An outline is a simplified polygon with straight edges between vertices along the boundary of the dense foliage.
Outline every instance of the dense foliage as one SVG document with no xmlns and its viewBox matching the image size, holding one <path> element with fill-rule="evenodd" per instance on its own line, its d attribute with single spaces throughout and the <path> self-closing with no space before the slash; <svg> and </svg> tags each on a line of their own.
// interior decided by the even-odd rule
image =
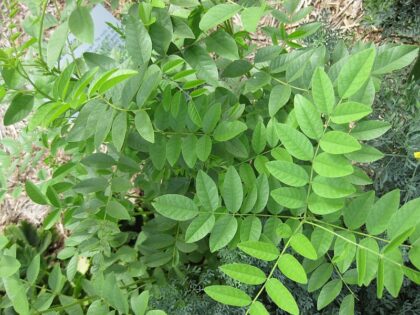
<svg viewBox="0 0 420 315">
<path fill-rule="evenodd" d="M 0 305 L 6 312 L 59 314 L 155 314 L 175 313 L 173 301 L 158 302 L 172 286 L 191 280 L 190 289 L 177 302 L 191 295 L 209 304 L 209 297 L 221 303 L 213 313 L 258 315 L 276 312 L 277 308 L 292 314 L 306 313 L 295 297 L 300 291 L 315 293 L 318 311 L 335 302 L 341 314 L 353 314 L 355 301 L 352 287 L 376 284 L 376 296 L 381 299 L 385 290 L 397 297 L 405 277 L 418 284 L 420 276 L 420 198 L 400 203 L 400 191 L 395 189 L 378 198 L 370 188 L 373 180 L 365 173 L 366 165 L 382 158 L 384 154 L 366 142 L 382 136 L 390 127 L 389 123 L 369 117 L 374 99 L 384 75 L 410 65 L 418 53 L 417 47 L 360 43 L 350 49 L 340 42 L 332 52 L 323 46 L 304 47 L 301 40 L 319 30 L 320 23 L 305 24 L 290 32 L 286 25 L 301 21 L 312 9 L 296 10 L 299 1 L 285 1 L 282 10 L 273 9 L 261 1 L 226 2 L 186 0 L 152 1 L 132 5 L 123 16 L 123 28 L 113 27 L 125 42 L 127 48 L 114 59 L 106 54 L 85 53 L 82 57 L 63 62 L 62 56 L 74 56 L 74 45 L 65 41 L 69 32 L 81 43 L 92 42 L 94 31 L 90 7 L 70 0 L 56 24 L 43 7 L 34 7 L 40 18 L 26 27 L 31 38 L 20 46 L 11 37 L 11 48 L 0 50 L 2 93 L 9 105 L 3 121 L 6 126 L 28 118 L 28 130 L 36 131 L 51 155 L 52 175 L 38 184 L 26 180 L 25 191 L 34 202 L 52 207 L 39 231 L 26 226 L 12 227 L 0 236 L 0 289 L 7 294 Z M 262 31 L 272 39 L 272 45 L 257 48 L 251 36 L 264 14 L 271 14 L 279 23 L 279 27 L 262 27 Z M 68 232 L 55 260 L 50 244 L 61 245 L 51 228 L 60 221 Z M 53 158 L 62 150 L 71 160 L 60 164 Z M 44 30 L 56 26 L 49 39 L 44 41 Z M 233 24 L 234 15 L 242 22 Z"/>
</svg>

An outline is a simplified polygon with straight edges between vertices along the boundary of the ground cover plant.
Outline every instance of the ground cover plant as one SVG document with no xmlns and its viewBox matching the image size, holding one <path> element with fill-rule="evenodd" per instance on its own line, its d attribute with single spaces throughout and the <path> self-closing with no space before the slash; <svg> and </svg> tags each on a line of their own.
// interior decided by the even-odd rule
<svg viewBox="0 0 420 315">
<path fill-rule="evenodd" d="M 165 311 L 157 304 L 168 278 L 198 279 L 194 294 L 220 302 L 219 314 L 269 314 L 281 310 L 291 314 L 306 313 L 295 297 L 299 289 L 314 294 L 320 312 L 333 302 L 339 306 L 339 314 L 353 314 L 355 302 L 354 288 L 374 284 L 378 299 L 386 292 L 397 298 L 405 276 L 418 285 L 420 258 L 420 198 L 400 203 L 400 191 L 395 189 L 377 198 L 365 166 L 382 158 L 384 154 L 366 142 L 381 136 L 389 130 L 390 124 L 370 117 L 373 102 L 384 75 L 411 65 L 419 50 L 409 45 L 375 45 L 361 42 L 350 48 L 340 43 L 332 50 L 321 45 L 304 47 L 302 40 L 318 30 L 319 22 L 305 24 L 290 32 L 287 26 L 303 19 L 312 8 L 297 9 L 298 1 L 286 1 L 280 11 L 261 1 L 231 1 L 155 0 L 131 5 L 122 16 L 123 26 L 113 28 L 127 44 L 121 58 L 112 58 L 107 54 L 86 53 L 66 64 L 60 61 L 63 55 L 74 55 L 66 36 L 69 32 L 81 43 L 92 43 L 94 30 L 90 9 L 93 3 L 69 1 L 57 20 L 46 11 L 47 1 L 41 7 L 33 6 L 33 18 L 24 24 L 28 39 L 18 46 L 15 37 L 10 38 L 10 48 L 0 49 L 2 83 L 1 94 L 9 105 L 3 123 L 8 126 L 26 118 L 29 130 L 36 131 L 50 154 L 49 162 L 54 168 L 52 175 L 38 184 L 26 180 L 25 191 L 34 202 L 52 207 L 38 231 L 26 225 L 9 227 L 0 238 L 0 290 L 6 294 L 0 305 L 5 313 L 33 314 L 161 314 L 170 313 L 171 301 L 166 301 Z M 271 14 L 279 23 L 279 27 L 261 27 L 273 44 L 259 48 L 251 38 L 264 14 Z M 68 234 L 62 241 L 53 230 L 56 223 L 63 224 Z M 56 163 L 54 156 L 62 149 L 70 159 L 65 163 Z M 233 24 L 233 17 L 240 18 L 241 23 Z M 54 26 L 47 40 L 45 32 Z M 213 276 L 218 269 L 223 276 Z"/>
</svg>

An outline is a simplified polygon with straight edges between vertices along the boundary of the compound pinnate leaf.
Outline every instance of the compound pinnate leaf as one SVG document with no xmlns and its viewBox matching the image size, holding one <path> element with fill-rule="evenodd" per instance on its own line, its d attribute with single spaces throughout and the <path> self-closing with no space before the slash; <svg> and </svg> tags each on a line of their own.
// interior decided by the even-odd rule
<svg viewBox="0 0 420 315">
<path fill-rule="evenodd" d="M 214 285 L 204 288 L 205 293 L 213 299 L 223 304 L 241 307 L 249 305 L 251 302 L 251 298 L 244 292 L 242 290 L 225 285 Z"/>
<path fill-rule="evenodd" d="M 295 315 L 299 315 L 299 309 L 295 300 L 293 296 L 287 288 L 278 280 L 274 278 L 272 278 L 266 281 L 266 291 L 268 295 L 279 308 L 291 314 Z"/>
<path fill-rule="evenodd" d="M 198 209 L 194 202 L 190 199 L 186 197 L 181 195 L 172 194 L 168 194 L 156 198 L 153 203 L 153 205 L 157 212 L 165 217 L 175 220 L 180 221 L 186 221 L 192 219 L 198 215 Z"/>
</svg>

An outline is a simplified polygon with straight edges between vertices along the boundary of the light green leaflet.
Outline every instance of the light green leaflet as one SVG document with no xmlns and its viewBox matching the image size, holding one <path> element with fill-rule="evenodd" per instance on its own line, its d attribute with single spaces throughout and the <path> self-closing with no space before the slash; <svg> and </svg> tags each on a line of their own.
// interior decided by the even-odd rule
<svg viewBox="0 0 420 315">
<path fill-rule="evenodd" d="M 214 210 L 218 207 L 219 203 L 219 197 L 217 187 L 213 180 L 207 174 L 200 170 L 196 178 L 196 187 L 197 195 L 203 207 L 207 210 Z"/>
<path fill-rule="evenodd" d="M 194 202 L 190 199 L 184 196 L 172 194 L 168 194 L 156 198 L 153 203 L 153 205 L 157 212 L 166 217 L 174 220 L 181 221 L 186 221 L 191 219 L 198 215 L 198 209 Z"/>
<path fill-rule="evenodd" d="M 277 179 L 286 184 L 290 186 L 299 187 L 303 186 L 307 184 L 309 180 L 309 176 L 305 169 L 298 165 L 290 162 L 282 161 L 271 161 L 265 164 L 269 172 Z"/>
<path fill-rule="evenodd" d="M 331 80 L 322 68 L 318 67 L 315 71 L 312 78 L 312 95 L 316 106 L 319 112 L 326 114 L 331 114 L 333 110 L 335 103 L 335 98 L 333 86 Z"/>
<path fill-rule="evenodd" d="M 266 291 L 269 296 L 278 307 L 293 315 L 299 315 L 299 309 L 295 300 L 293 296 L 287 288 L 278 280 L 274 278 L 272 278 L 267 281 L 266 286 Z"/>
<path fill-rule="evenodd" d="M 185 236 L 185 241 L 188 243 L 192 243 L 196 242 L 200 240 L 210 233 L 214 226 L 215 222 L 215 216 L 210 213 L 203 213 L 198 216 L 191 222 L 186 231 Z"/>
<path fill-rule="evenodd" d="M 323 136 L 324 128 L 323 123 L 317 110 L 313 104 L 307 99 L 301 95 L 297 94 L 294 100 L 294 106 L 296 118 L 300 128 L 304 133 L 306 135 L 312 139 L 319 139 Z"/>
<path fill-rule="evenodd" d="M 279 259 L 278 263 L 278 267 L 281 272 L 287 277 L 292 280 L 298 283 L 306 284 L 307 282 L 307 278 L 305 270 L 296 258 L 289 254 L 283 254 Z"/>
<path fill-rule="evenodd" d="M 292 127 L 288 125 L 279 123 L 277 126 L 277 133 L 280 140 L 288 152 L 295 157 L 301 160 L 306 161 L 311 160 L 314 154 L 314 150 L 312 145 L 308 138 L 304 135 Z"/>
<path fill-rule="evenodd" d="M 254 266 L 246 264 L 240 263 L 233 263 L 231 264 L 226 264 L 219 267 L 219 269 L 232 278 L 243 283 L 251 285 L 256 285 L 264 283 L 266 279 L 265 273 L 260 269 Z"/>
<path fill-rule="evenodd" d="M 343 98 L 348 98 L 357 92 L 368 79 L 369 79 L 371 71 L 375 58 L 375 48 L 368 48 L 353 55 L 352 54 L 342 68 L 337 79 L 338 85 L 338 89 L 339 95 Z"/>
<path fill-rule="evenodd" d="M 228 305 L 237 306 L 241 307 L 249 305 L 251 303 L 251 299 L 246 293 L 239 289 L 224 285 L 211 285 L 213 286 L 208 286 L 204 289 L 205 293 L 215 300 L 221 303 Z"/>
<path fill-rule="evenodd" d="M 230 166 L 226 172 L 221 192 L 223 197 L 224 202 L 227 209 L 231 212 L 236 212 L 240 209 L 243 199 L 243 192 L 242 183 L 239 175 L 234 167 Z"/>
<path fill-rule="evenodd" d="M 215 5 L 211 8 L 205 13 L 200 22 L 199 26 L 201 30 L 206 31 L 229 19 L 234 15 L 241 10 L 241 6 L 233 3 L 226 3 L 224 4 Z"/>
<path fill-rule="evenodd" d="M 329 131 L 321 138 L 320 143 L 320 147 L 326 152 L 332 154 L 341 154 L 353 152 L 361 149 L 361 145 L 355 138 L 348 134 L 341 131 Z"/>
</svg>

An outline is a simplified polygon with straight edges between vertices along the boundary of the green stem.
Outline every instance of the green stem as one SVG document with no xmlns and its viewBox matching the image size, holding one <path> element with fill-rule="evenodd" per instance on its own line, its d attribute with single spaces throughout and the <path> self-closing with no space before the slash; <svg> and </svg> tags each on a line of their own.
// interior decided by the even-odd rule
<svg viewBox="0 0 420 315">
<path fill-rule="evenodd" d="M 42 7 L 42 12 L 41 16 L 39 32 L 38 39 L 38 46 L 39 56 L 41 61 L 44 65 L 46 64 L 43 57 L 42 46 L 43 31 L 44 21 L 46 13 L 46 9 L 48 4 L 48 0 L 45 0 Z"/>
<path fill-rule="evenodd" d="M 333 263 L 332 259 L 328 253 L 327 254 L 327 255 L 330 261 L 339 277 L 346 287 L 356 300 L 359 300 L 355 293 L 353 291 L 346 282 L 345 282 L 342 274 L 336 265 L 336 264 Z"/>
<path fill-rule="evenodd" d="M 249 314 L 249 312 L 252 306 L 257 300 L 264 290 L 268 281 L 269 280 L 270 280 L 273 275 L 273 274 L 277 267 L 281 257 L 282 257 L 289 246 L 292 238 L 300 228 L 303 224 L 306 221 L 302 220 L 296 229 L 295 229 L 283 248 L 278 258 L 273 266 L 264 283 L 252 301 L 247 310 L 245 314 L 245 315 Z"/>
</svg>

